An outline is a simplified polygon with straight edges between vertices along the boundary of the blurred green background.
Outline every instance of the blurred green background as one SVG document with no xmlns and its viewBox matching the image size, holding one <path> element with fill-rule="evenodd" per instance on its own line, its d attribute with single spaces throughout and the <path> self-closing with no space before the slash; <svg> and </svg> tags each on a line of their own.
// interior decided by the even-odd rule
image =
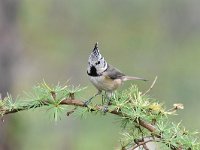
<svg viewBox="0 0 200 150">
<path fill-rule="evenodd" d="M 139 82 L 135 82 L 139 87 L 143 91 L 147 90 L 157 74 L 159 79 L 150 94 L 170 108 L 175 103 L 183 103 L 186 108 L 173 118 L 175 122 L 182 121 L 187 128 L 193 130 L 199 129 L 200 125 L 200 119 L 197 117 L 200 112 L 200 103 L 199 99 L 200 95 L 200 24 L 199 9 L 200 1 L 196 0 L 174 0 L 157 0 L 153 1 L 141 0 L 99 0 L 95 1 L 89 0 L 42 0 L 38 1 L 30 0 L 0 0 L 0 91 L 4 97 L 8 91 L 15 97 L 23 95 L 23 91 L 30 91 L 33 86 L 44 79 L 48 84 L 66 83 L 69 79 L 69 84 L 85 86 L 89 87 L 79 98 L 86 99 L 97 91 L 89 82 L 86 72 L 88 56 L 93 48 L 95 42 L 99 42 L 100 51 L 107 61 L 128 75 L 133 75 L 143 77 L 151 80 L 147 83 Z M 48 113 L 42 109 L 26 111 L 6 116 L 4 122 L 0 123 L 0 150 L 34 150 L 38 149 L 45 150 L 86 150 L 90 149 L 97 150 L 106 150 L 115 149 L 119 146 L 120 132 L 120 125 L 117 121 L 117 118 L 111 115 L 107 115 L 103 117 L 93 115 L 89 115 L 86 119 L 81 119 L 73 115 L 69 117 L 63 116 L 61 121 L 55 122 L 50 118 Z M 125 83 L 121 90 L 129 87 L 132 83 Z"/>
</svg>

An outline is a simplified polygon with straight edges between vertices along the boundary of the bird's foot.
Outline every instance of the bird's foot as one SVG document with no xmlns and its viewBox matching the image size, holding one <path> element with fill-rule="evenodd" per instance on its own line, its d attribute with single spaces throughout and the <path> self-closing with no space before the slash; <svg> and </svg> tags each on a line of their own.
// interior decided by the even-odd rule
<svg viewBox="0 0 200 150">
<path fill-rule="evenodd" d="M 88 106 L 91 101 L 89 100 L 87 100 L 83 102 L 83 106 L 85 107 L 89 107 Z"/>
<path fill-rule="evenodd" d="M 94 98 L 101 93 L 99 92 L 87 100 L 83 102 L 83 106 L 85 107 L 89 107 L 88 106 L 92 100 Z"/>
<path fill-rule="evenodd" d="M 105 115 L 106 112 L 108 112 L 108 105 L 104 105 L 106 106 L 103 106 L 102 111 Z"/>
</svg>

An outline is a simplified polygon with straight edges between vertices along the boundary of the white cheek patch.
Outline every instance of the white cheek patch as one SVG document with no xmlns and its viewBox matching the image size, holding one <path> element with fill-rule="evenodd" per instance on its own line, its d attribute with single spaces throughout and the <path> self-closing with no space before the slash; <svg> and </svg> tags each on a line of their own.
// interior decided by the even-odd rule
<svg viewBox="0 0 200 150">
<path fill-rule="evenodd" d="M 100 64 L 96 66 L 97 74 L 102 74 L 107 68 L 107 63 L 105 64 Z"/>
</svg>

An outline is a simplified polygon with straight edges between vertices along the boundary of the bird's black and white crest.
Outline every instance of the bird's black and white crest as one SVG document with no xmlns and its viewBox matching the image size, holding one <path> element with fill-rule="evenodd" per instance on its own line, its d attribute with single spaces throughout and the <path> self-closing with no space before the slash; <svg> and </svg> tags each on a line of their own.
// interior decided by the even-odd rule
<svg viewBox="0 0 200 150">
<path fill-rule="evenodd" d="M 106 70 L 108 65 L 107 64 L 107 63 L 104 59 L 104 58 L 100 53 L 98 46 L 98 41 L 96 44 L 95 42 L 94 50 L 93 48 L 92 52 L 89 57 L 88 62 L 88 67 L 87 71 L 88 75 L 93 76 L 98 76 Z"/>
<path fill-rule="evenodd" d="M 91 53 L 88 61 L 94 61 L 98 60 L 102 58 L 102 56 L 99 51 L 98 44 L 98 42 L 96 42 L 93 50 L 92 49 L 92 53 Z"/>
<path fill-rule="evenodd" d="M 98 48 L 98 42 L 96 43 L 95 44 L 92 54 L 97 57 L 100 55 L 101 55 Z"/>
</svg>

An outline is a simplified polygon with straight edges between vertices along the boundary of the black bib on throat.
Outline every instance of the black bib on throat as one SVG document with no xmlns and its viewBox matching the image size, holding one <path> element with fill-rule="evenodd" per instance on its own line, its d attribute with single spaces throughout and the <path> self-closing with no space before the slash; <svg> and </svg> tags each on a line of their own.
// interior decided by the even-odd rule
<svg viewBox="0 0 200 150">
<path fill-rule="evenodd" d="M 97 71 L 95 67 L 93 65 L 90 69 L 90 74 L 87 70 L 87 74 L 90 76 L 97 77 L 95 76 L 99 76 L 101 75 L 97 74 Z"/>
</svg>

